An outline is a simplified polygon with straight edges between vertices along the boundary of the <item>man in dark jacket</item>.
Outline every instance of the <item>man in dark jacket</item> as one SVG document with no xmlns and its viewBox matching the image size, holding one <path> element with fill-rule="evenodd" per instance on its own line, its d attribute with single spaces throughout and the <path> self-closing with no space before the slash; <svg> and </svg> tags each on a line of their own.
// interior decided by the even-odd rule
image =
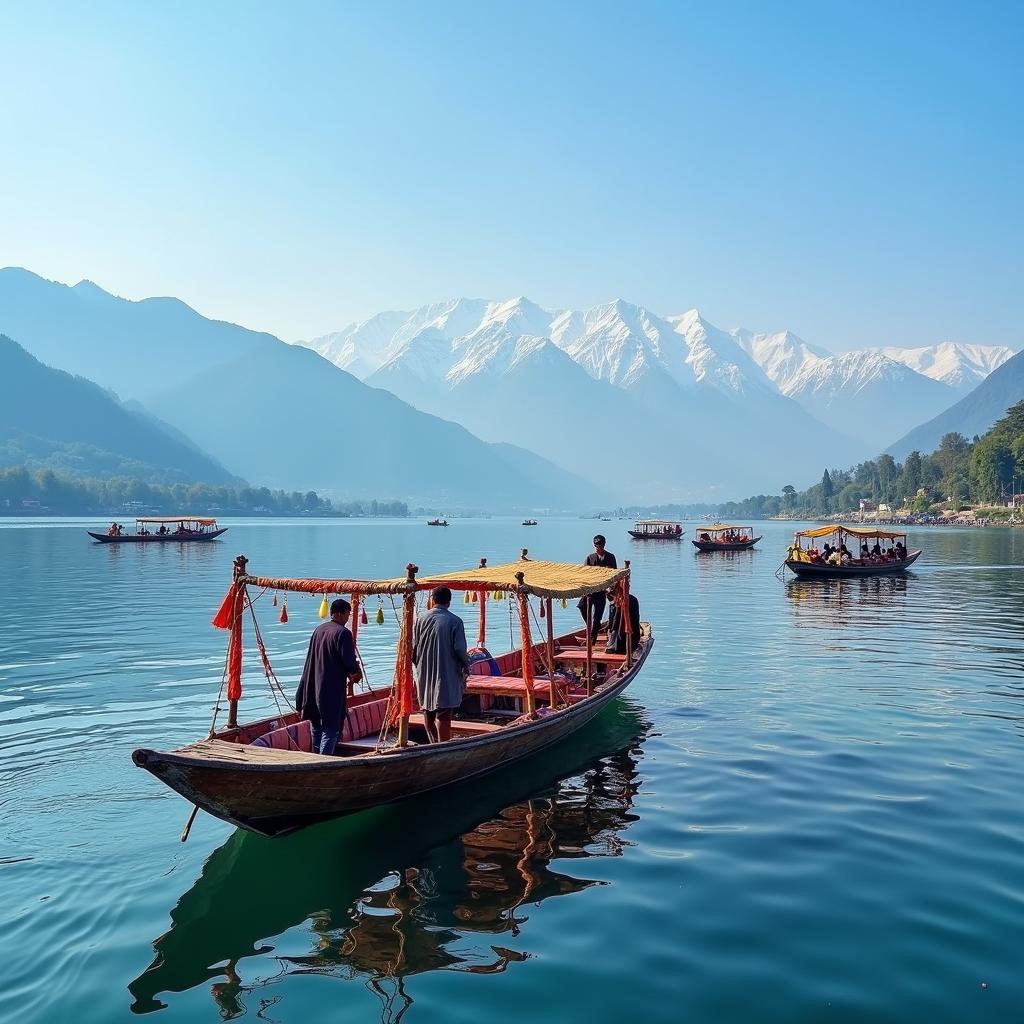
<svg viewBox="0 0 1024 1024">
<path fill-rule="evenodd" d="M 578 608 L 584 620 L 589 626 L 592 640 L 596 640 L 604 613 L 606 601 L 603 591 L 582 597 L 578 604 Z M 599 534 L 594 537 L 594 551 L 586 557 L 584 565 L 615 569 L 617 565 L 615 555 L 605 549 L 606 538 Z"/>
<path fill-rule="evenodd" d="M 342 730 L 346 711 L 346 698 L 349 679 L 357 681 L 361 676 L 352 636 L 346 625 L 351 613 L 351 605 L 345 599 L 336 599 L 331 606 L 331 618 L 317 627 L 312 634 L 295 702 L 301 720 L 310 720 L 312 727 L 312 752 L 328 755 L 333 754 Z"/>
</svg>

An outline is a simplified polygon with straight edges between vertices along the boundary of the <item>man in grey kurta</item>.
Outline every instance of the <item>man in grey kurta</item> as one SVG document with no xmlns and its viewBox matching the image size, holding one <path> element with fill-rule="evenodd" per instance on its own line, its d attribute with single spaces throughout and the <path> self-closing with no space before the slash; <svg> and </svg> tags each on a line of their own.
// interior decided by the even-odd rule
<svg viewBox="0 0 1024 1024">
<path fill-rule="evenodd" d="M 433 743 L 446 741 L 451 738 L 451 712 L 462 703 L 470 663 L 463 621 L 449 610 L 452 595 L 450 589 L 442 586 L 432 592 L 433 608 L 415 622 L 413 636 L 413 662 L 415 666 L 418 702 L 423 712 L 428 740 Z"/>
</svg>

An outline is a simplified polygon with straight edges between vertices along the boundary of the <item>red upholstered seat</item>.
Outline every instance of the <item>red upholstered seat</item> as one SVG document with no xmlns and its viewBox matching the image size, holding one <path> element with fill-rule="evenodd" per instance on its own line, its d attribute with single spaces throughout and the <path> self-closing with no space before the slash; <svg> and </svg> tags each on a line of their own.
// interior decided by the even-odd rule
<svg viewBox="0 0 1024 1024">
<path fill-rule="evenodd" d="M 312 752 L 312 730 L 310 721 L 301 721 L 293 725 L 272 730 L 255 739 L 250 745 L 286 750 L 299 750 L 308 753 Z"/>
<path fill-rule="evenodd" d="M 341 738 L 341 742 L 352 741 L 379 734 L 382 728 L 387 709 L 388 701 L 387 697 L 350 707 L 347 711 Z"/>
</svg>

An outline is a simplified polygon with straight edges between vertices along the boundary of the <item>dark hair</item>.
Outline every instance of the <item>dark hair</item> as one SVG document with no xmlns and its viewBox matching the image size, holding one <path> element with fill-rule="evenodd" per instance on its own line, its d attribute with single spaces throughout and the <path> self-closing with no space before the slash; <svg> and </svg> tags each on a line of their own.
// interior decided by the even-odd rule
<svg viewBox="0 0 1024 1024">
<path fill-rule="evenodd" d="M 594 537 L 594 543 L 595 545 L 599 543 L 604 545 L 606 542 L 606 538 L 602 535 L 599 534 Z"/>
<path fill-rule="evenodd" d="M 332 616 L 337 614 L 346 613 L 351 611 L 351 606 L 349 602 L 342 598 L 340 598 L 333 601 L 330 607 L 330 611 Z"/>
<path fill-rule="evenodd" d="M 452 592 L 447 586 L 437 586 L 432 593 L 432 600 L 435 605 L 439 605 L 446 606 L 450 605 L 452 597 Z"/>
</svg>

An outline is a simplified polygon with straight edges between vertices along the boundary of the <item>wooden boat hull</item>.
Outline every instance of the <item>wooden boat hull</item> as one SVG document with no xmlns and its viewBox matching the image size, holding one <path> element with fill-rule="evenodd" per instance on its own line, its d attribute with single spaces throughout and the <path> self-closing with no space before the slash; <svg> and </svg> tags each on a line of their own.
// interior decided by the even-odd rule
<svg viewBox="0 0 1024 1024">
<path fill-rule="evenodd" d="M 647 534 L 640 532 L 629 530 L 628 533 L 633 539 L 638 540 L 672 541 L 677 542 L 681 541 L 683 534 L 668 534 L 660 535 L 651 533 Z"/>
<path fill-rule="evenodd" d="M 904 561 L 892 563 L 882 563 L 865 566 L 837 566 L 787 559 L 784 564 L 798 576 L 806 578 L 854 578 L 883 575 L 893 575 L 902 573 L 918 559 L 922 552 L 918 550 L 910 553 Z"/>
<path fill-rule="evenodd" d="M 755 544 L 761 540 L 761 537 L 754 537 L 748 541 L 723 543 L 707 542 L 696 540 L 692 541 L 693 545 L 701 552 L 729 551 L 746 550 L 752 548 Z"/>
<path fill-rule="evenodd" d="M 216 539 L 229 529 L 225 527 L 202 534 L 187 535 L 167 534 L 163 535 L 151 534 L 143 536 L 133 535 L 127 535 L 115 536 L 87 531 L 89 536 L 100 543 L 113 544 L 138 543 L 142 544 L 157 543 L 185 543 L 208 542 Z"/>
<path fill-rule="evenodd" d="M 526 724 L 436 745 L 421 745 L 352 757 L 326 758 L 318 755 L 254 747 L 213 739 L 168 753 L 145 749 L 133 751 L 133 761 L 200 808 L 235 825 L 273 838 L 324 820 L 394 802 L 477 777 L 533 755 L 565 739 L 589 723 L 626 688 L 639 671 L 654 643 L 647 625 L 632 667 L 580 702 Z"/>
</svg>

